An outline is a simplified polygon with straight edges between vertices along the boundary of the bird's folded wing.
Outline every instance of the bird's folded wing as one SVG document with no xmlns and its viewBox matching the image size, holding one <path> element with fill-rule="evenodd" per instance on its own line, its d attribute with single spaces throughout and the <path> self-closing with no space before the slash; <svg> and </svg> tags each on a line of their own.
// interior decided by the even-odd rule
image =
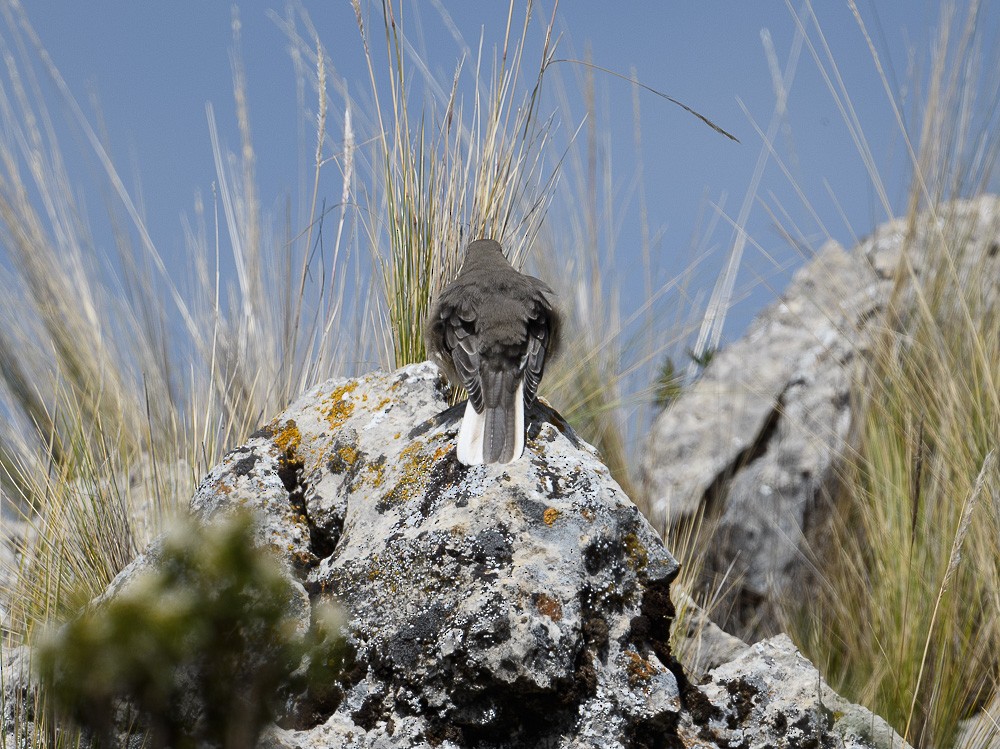
<svg viewBox="0 0 1000 749">
<path fill-rule="evenodd" d="M 478 413 L 482 413 L 484 407 L 483 390 L 480 368 L 480 344 L 476 329 L 476 316 L 475 311 L 470 304 L 460 302 L 456 305 L 442 305 L 440 312 L 444 335 L 444 346 L 451 358 L 456 372 L 463 386 L 468 392 L 470 402 Z"/>
<path fill-rule="evenodd" d="M 529 406 L 534 402 L 544 370 L 547 352 L 553 337 L 553 312 L 548 300 L 543 296 L 534 301 L 528 310 L 527 331 L 528 336 L 526 349 L 521 365 L 524 383 L 523 390 L 525 405 Z"/>
</svg>

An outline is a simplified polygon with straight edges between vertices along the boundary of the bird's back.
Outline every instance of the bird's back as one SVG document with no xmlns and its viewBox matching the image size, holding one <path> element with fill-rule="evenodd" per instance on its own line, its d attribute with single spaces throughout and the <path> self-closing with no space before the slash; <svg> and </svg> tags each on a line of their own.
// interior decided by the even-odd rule
<svg viewBox="0 0 1000 749">
<path fill-rule="evenodd" d="M 481 241 L 471 245 L 459 276 L 441 292 L 429 316 L 425 332 L 428 349 L 453 383 L 469 391 L 469 401 L 459 437 L 459 458 L 463 463 L 510 462 L 523 452 L 524 408 L 533 402 L 546 360 L 554 354 L 558 341 L 559 319 L 552 290 L 539 279 L 518 272 L 511 267 L 495 242 Z"/>
</svg>

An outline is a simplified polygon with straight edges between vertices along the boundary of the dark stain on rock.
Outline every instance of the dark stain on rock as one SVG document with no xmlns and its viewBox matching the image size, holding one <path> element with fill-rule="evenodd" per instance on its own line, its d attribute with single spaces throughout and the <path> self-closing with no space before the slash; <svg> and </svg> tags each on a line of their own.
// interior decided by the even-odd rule
<svg viewBox="0 0 1000 749">
<path fill-rule="evenodd" d="M 539 495 L 555 499 L 566 497 L 568 493 L 565 489 L 566 478 L 564 474 L 551 469 L 543 457 L 533 457 L 532 462 L 536 470 L 536 488 Z"/>
<path fill-rule="evenodd" d="M 428 517 L 438 505 L 444 491 L 461 485 L 469 469 L 457 460 L 455 449 L 448 452 L 442 459 L 435 462 L 429 474 L 426 488 L 421 503 L 419 511 L 424 517 Z M 459 506 L 465 506 L 468 502 L 467 498 L 461 498 L 455 503 Z M 459 504 L 462 499 L 466 500 L 465 505 Z"/>
<path fill-rule="evenodd" d="M 233 470 L 236 476 L 246 476 L 251 472 L 258 461 L 260 457 L 255 453 L 252 452 L 248 455 L 238 460 L 235 464 Z"/>
<path fill-rule="evenodd" d="M 770 721 L 772 726 L 779 735 L 783 735 L 786 734 L 788 727 L 788 723 L 786 715 L 782 712 L 778 712 Z"/>
<path fill-rule="evenodd" d="M 468 630 L 467 637 L 471 650 L 492 648 L 511 639 L 511 626 L 503 603 L 498 600 L 493 600 L 481 612 L 472 626 Z"/>
<path fill-rule="evenodd" d="M 416 664 L 419 658 L 421 650 L 421 644 L 409 629 L 405 629 L 387 643 L 387 656 L 395 667 L 404 670 L 412 669 Z"/>
<path fill-rule="evenodd" d="M 585 547 L 583 552 L 584 566 L 589 575 L 596 575 L 615 562 L 621 560 L 624 554 L 623 545 L 614 539 L 602 536 L 595 539 Z"/>
<path fill-rule="evenodd" d="M 327 470 L 332 474 L 344 476 L 343 487 L 346 492 L 353 492 L 359 483 L 359 478 L 363 470 L 379 474 L 385 462 L 384 456 L 379 456 L 377 460 L 371 461 L 366 453 L 358 449 L 359 437 L 353 429 L 349 429 L 344 435 L 333 442 L 326 465 Z"/>
<path fill-rule="evenodd" d="M 518 490 L 517 491 L 520 495 L 515 498 L 516 504 L 526 519 L 532 523 L 540 523 L 544 521 L 544 517 L 547 506 L 545 503 L 529 498 Z"/>
<path fill-rule="evenodd" d="M 513 553 L 513 547 L 506 528 L 501 526 L 495 529 L 486 529 L 478 533 L 472 540 L 472 559 L 482 564 L 505 565 L 512 563 Z"/>
<path fill-rule="evenodd" d="M 457 424 L 461 419 L 465 409 L 466 401 L 462 402 L 443 411 L 415 426 L 407 435 L 407 439 L 412 442 L 415 439 L 425 434 L 438 426 L 444 425 Z"/>
<path fill-rule="evenodd" d="M 388 716 L 388 712 L 384 705 L 384 700 L 381 694 L 375 693 L 367 696 L 359 709 L 351 713 L 351 718 L 355 724 L 367 731 L 373 730 L 380 720 L 384 720 Z"/>
<path fill-rule="evenodd" d="M 595 614 L 590 616 L 584 621 L 582 629 L 586 645 L 597 654 L 602 663 L 606 661 L 608 653 L 609 639 L 609 628 L 607 623 L 604 618 Z"/>
<path fill-rule="evenodd" d="M 679 736 L 677 730 L 679 718 L 676 714 L 669 712 L 637 721 L 626 729 L 623 742 L 626 749 L 682 749 L 686 746 Z"/>
<path fill-rule="evenodd" d="M 587 471 L 574 467 L 552 467 L 543 455 L 535 453 L 532 457 L 532 465 L 535 469 L 536 479 L 535 485 L 537 494 L 553 499 L 567 498 L 578 494 L 585 496 L 594 495 L 594 488 Z"/>
<path fill-rule="evenodd" d="M 631 620 L 627 640 L 641 648 L 648 648 L 653 651 L 661 662 L 669 668 L 674 660 L 669 645 L 670 628 L 675 615 L 675 610 L 670 598 L 669 591 L 670 582 L 665 579 L 647 582 L 640 604 L 640 614 Z"/>
<path fill-rule="evenodd" d="M 712 703 L 700 689 L 690 684 L 688 689 L 682 693 L 685 707 L 696 726 L 706 726 L 710 721 L 721 719 L 723 715 L 722 710 Z"/>
<path fill-rule="evenodd" d="M 811 710 L 803 714 L 791 724 L 791 727 L 801 734 L 796 744 L 804 749 L 832 749 L 839 744 L 830 732 L 834 721 L 831 712 L 825 708 L 821 710 Z"/>
<path fill-rule="evenodd" d="M 632 591 L 629 585 L 627 590 L 624 585 L 614 582 L 601 586 L 585 584 L 581 587 L 580 596 L 581 606 L 584 611 L 591 610 L 602 610 L 617 614 L 623 611 L 627 597 L 631 599 Z"/>
<path fill-rule="evenodd" d="M 416 616 L 386 644 L 387 654 L 395 669 L 405 671 L 411 670 L 417 663 L 422 653 L 436 642 L 440 631 L 446 619 L 446 610 L 439 604 L 435 604 L 426 611 Z"/>
<path fill-rule="evenodd" d="M 729 726 L 734 729 L 746 721 L 756 703 L 760 691 L 750 682 L 744 678 L 733 679 L 720 681 L 720 685 L 725 688 L 731 698 L 730 703 L 733 709 L 732 716 L 735 722 Z"/>
<path fill-rule="evenodd" d="M 352 468 L 359 461 L 348 462 L 343 455 L 343 447 L 338 440 L 332 447 L 332 456 L 327 462 L 327 470 L 331 473 L 337 475 L 343 474 Z"/>
<path fill-rule="evenodd" d="M 249 439 L 269 439 L 274 436 L 274 431 L 270 425 L 264 425 L 249 436 Z"/>
</svg>

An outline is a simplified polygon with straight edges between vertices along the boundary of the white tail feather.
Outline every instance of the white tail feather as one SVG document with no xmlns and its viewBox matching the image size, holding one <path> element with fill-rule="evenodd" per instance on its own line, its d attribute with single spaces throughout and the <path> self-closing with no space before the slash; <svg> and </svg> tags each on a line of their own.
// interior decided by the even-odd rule
<svg viewBox="0 0 1000 749">
<path fill-rule="evenodd" d="M 483 415 L 476 412 L 471 403 L 468 401 L 459 432 L 457 444 L 457 458 L 463 465 L 481 465 L 484 461 L 483 449 L 485 426 L 485 419 Z"/>
<path fill-rule="evenodd" d="M 524 412 L 523 380 L 520 380 L 514 398 L 515 419 L 514 434 L 514 447 L 512 455 L 511 462 L 518 459 L 524 452 L 525 445 L 524 441 L 525 435 Z"/>
<path fill-rule="evenodd" d="M 486 422 L 484 414 L 478 414 L 468 401 L 463 417 L 457 440 L 457 459 L 464 465 L 480 465 L 484 463 L 484 447 Z M 525 434 L 524 415 L 523 382 L 519 382 L 513 401 L 514 413 L 514 444 L 510 463 L 518 459 L 524 452 L 524 438 Z"/>
</svg>

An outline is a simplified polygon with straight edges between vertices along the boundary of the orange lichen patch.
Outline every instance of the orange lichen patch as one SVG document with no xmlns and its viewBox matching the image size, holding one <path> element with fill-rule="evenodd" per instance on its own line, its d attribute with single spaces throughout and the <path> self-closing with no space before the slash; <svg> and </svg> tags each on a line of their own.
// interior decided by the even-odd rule
<svg viewBox="0 0 1000 749">
<path fill-rule="evenodd" d="M 293 454 L 299 447 L 301 443 L 301 434 L 294 420 L 289 420 L 283 426 L 278 429 L 273 438 L 274 443 L 279 449 L 288 454 Z"/>
<path fill-rule="evenodd" d="M 648 554 L 646 549 L 638 538 L 633 532 L 624 537 L 625 546 L 629 561 L 634 570 L 639 570 L 645 567 L 648 562 Z"/>
<path fill-rule="evenodd" d="M 314 555 L 304 551 L 297 551 L 291 554 L 292 561 L 298 568 L 302 569 L 310 567 L 315 563 L 316 559 Z"/>
<path fill-rule="evenodd" d="M 338 455 L 348 467 L 352 466 L 359 459 L 359 451 L 353 446 L 348 445 L 340 448 L 337 452 Z"/>
<path fill-rule="evenodd" d="M 391 398 L 385 397 L 375 405 L 374 410 L 379 411 L 383 410 L 391 401 Z"/>
<path fill-rule="evenodd" d="M 352 415 L 355 404 L 349 396 L 359 385 L 358 381 L 351 381 L 334 390 L 322 401 L 321 410 L 332 428 L 337 428 L 342 424 Z"/>
<path fill-rule="evenodd" d="M 533 601 L 537 610 L 542 614 L 557 622 L 561 620 L 562 616 L 562 608 L 559 601 L 543 593 L 533 594 Z"/>
<path fill-rule="evenodd" d="M 630 683 L 634 686 L 640 682 L 647 682 L 657 673 L 657 669 L 647 660 L 634 651 L 626 650 L 625 654 L 629 660 L 626 667 Z"/>
<path fill-rule="evenodd" d="M 587 508 L 581 510 L 581 514 L 588 522 L 592 522 L 596 514 L 591 510 Z"/>
<path fill-rule="evenodd" d="M 397 485 L 397 490 L 403 488 L 403 495 L 411 495 L 413 491 L 421 489 L 426 479 L 429 460 L 421 451 L 423 444 L 418 441 L 405 448 L 400 455 L 403 460 L 402 477 Z"/>
<path fill-rule="evenodd" d="M 548 526 L 552 526 L 561 514 L 561 512 L 557 509 L 549 507 L 543 512 L 543 521 Z"/>
<path fill-rule="evenodd" d="M 395 433 L 393 438 L 395 439 L 399 439 L 402 433 L 398 432 L 396 433 Z"/>
<path fill-rule="evenodd" d="M 404 503 L 414 496 L 422 493 L 425 487 L 432 463 L 438 458 L 436 453 L 428 454 L 424 451 L 425 445 L 422 441 L 415 441 L 402 450 L 399 457 L 400 475 L 396 483 L 380 501 L 387 506 L 398 505 Z"/>
<path fill-rule="evenodd" d="M 380 488 L 384 481 L 384 466 L 380 463 L 370 463 L 365 466 L 365 473 L 367 481 L 373 488 Z"/>
</svg>

